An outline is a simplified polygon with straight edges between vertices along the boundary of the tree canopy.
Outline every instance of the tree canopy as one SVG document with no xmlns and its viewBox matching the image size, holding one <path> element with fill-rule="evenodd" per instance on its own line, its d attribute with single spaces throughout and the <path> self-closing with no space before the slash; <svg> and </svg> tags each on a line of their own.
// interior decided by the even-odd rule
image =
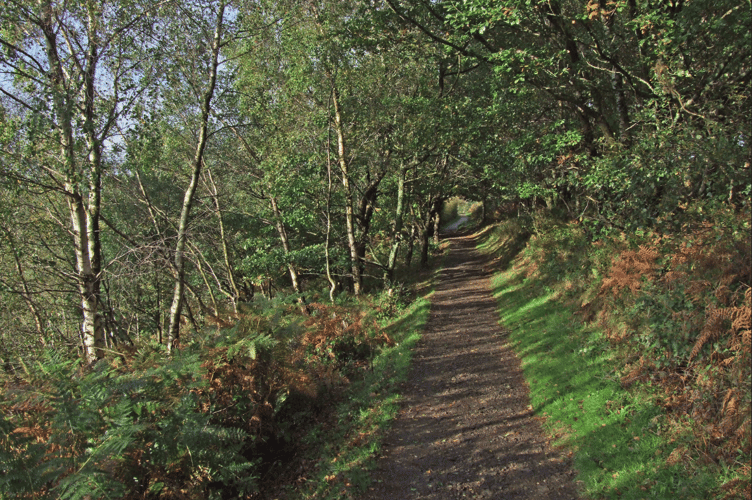
<svg viewBox="0 0 752 500">
<path fill-rule="evenodd" d="M 2 180 L 4 305 L 18 312 L 16 326 L 4 328 L 6 359 L 19 349 L 45 346 L 53 341 L 82 352 L 91 362 L 115 343 L 146 334 L 171 343 L 183 321 L 197 326 L 202 316 L 219 316 L 259 293 L 270 295 L 289 286 L 305 301 L 307 287 L 315 294 L 326 275 L 334 288 L 358 293 L 392 274 L 400 256 L 412 255 L 413 240 L 422 245 L 424 263 L 442 202 L 456 195 L 485 203 L 488 213 L 510 202 L 529 212 L 542 205 L 582 221 L 595 235 L 638 228 L 677 231 L 690 220 L 704 220 L 715 206 L 748 211 L 750 190 L 750 10 L 738 1 L 499 2 L 473 1 L 279 2 L 250 1 L 118 2 L 10 2 L 2 8 Z M 174 284 L 172 308 L 167 308 L 170 282 Z"/>
</svg>

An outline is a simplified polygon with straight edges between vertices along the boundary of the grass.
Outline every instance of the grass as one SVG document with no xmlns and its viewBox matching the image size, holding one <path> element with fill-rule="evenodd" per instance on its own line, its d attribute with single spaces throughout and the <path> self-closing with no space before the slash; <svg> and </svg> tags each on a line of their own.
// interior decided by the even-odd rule
<svg viewBox="0 0 752 500">
<path fill-rule="evenodd" d="M 728 466 L 682 461 L 682 450 L 692 447 L 691 436 L 685 432 L 691 425 L 677 425 L 677 415 L 668 418 L 650 381 L 625 388 L 621 383 L 619 370 L 624 368 L 623 352 L 599 330 L 582 322 L 575 311 L 593 300 L 598 288 L 592 280 L 602 275 L 603 262 L 610 262 L 609 248 L 591 248 L 575 238 L 575 246 L 569 243 L 568 229 L 554 225 L 530 239 L 531 231 L 515 222 L 482 231 L 482 250 L 494 255 L 497 271 L 492 284 L 503 326 L 510 331 L 509 342 L 520 357 L 530 389 L 531 402 L 555 446 L 562 447 L 572 459 L 584 497 L 602 499 L 675 499 L 738 498 L 724 493 L 723 484 L 731 484 L 739 474 Z M 334 424 L 323 423 L 311 431 L 305 441 L 311 443 L 309 460 L 317 465 L 302 486 L 290 489 L 288 498 L 360 498 L 369 485 L 369 474 L 386 428 L 397 413 L 399 383 L 406 378 L 412 350 L 428 317 L 429 302 L 425 293 L 387 327 L 388 335 L 397 341 L 396 346 L 383 350 L 373 362 L 373 370 L 347 388 L 347 395 L 339 399 Z"/>
<path fill-rule="evenodd" d="M 334 399 L 338 401 L 331 417 L 316 425 L 303 440 L 307 453 L 305 472 L 307 476 L 302 484 L 286 487 L 285 498 L 300 500 L 317 499 L 359 499 L 371 484 L 371 470 L 375 467 L 385 433 L 397 415 L 400 400 L 399 387 L 407 379 L 412 359 L 412 352 L 423 332 L 430 313 L 430 299 L 435 281 L 440 271 L 446 248 L 441 246 L 436 262 L 431 268 L 421 269 L 415 264 L 410 268 L 399 268 L 397 282 L 405 287 L 397 296 L 390 297 L 387 301 L 394 299 L 401 305 L 396 308 L 397 313 L 380 320 L 381 331 L 394 341 L 394 346 L 381 348 L 372 361 L 371 369 L 361 378 L 353 381 L 343 389 L 345 393 Z M 383 296 L 372 298 L 374 308 L 386 306 Z M 401 307 L 405 300 L 409 302 L 409 306 Z"/>
<path fill-rule="evenodd" d="M 525 376 L 531 388 L 531 403 L 552 437 L 554 444 L 570 450 L 584 495 L 590 498 L 649 499 L 709 499 L 719 482 L 708 471 L 697 469 L 691 474 L 679 463 L 672 465 L 666 460 L 681 443 L 681 437 L 666 432 L 663 413 L 647 387 L 626 391 L 615 374 L 618 355 L 598 331 L 577 320 L 573 310 L 561 301 L 559 292 L 542 287 L 539 281 L 526 278 L 525 264 L 519 259 L 516 267 L 508 266 L 513 257 L 507 254 L 499 257 L 506 264 L 493 280 L 493 293 L 498 302 L 501 322 L 510 332 L 510 343 L 521 359 Z M 490 252 L 521 252 L 519 237 L 512 231 L 507 234 L 491 231 L 486 236 L 484 250 Z"/>
<path fill-rule="evenodd" d="M 395 342 L 394 346 L 383 349 L 374 359 L 372 369 L 362 380 L 354 381 L 347 389 L 347 394 L 336 407 L 336 425 L 316 426 L 304 440 L 312 444 L 310 460 L 316 461 L 315 471 L 302 487 L 288 491 L 290 498 L 309 499 L 335 499 L 357 498 L 366 490 L 370 483 L 369 471 L 380 448 L 384 432 L 396 415 L 399 401 L 398 387 L 407 377 L 412 350 L 419 339 L 427 320 L 430 308 L 430 302 L 427 295 L 417 299 L 398 317 L 385 327 L 385 331 Z"/>
</svg>

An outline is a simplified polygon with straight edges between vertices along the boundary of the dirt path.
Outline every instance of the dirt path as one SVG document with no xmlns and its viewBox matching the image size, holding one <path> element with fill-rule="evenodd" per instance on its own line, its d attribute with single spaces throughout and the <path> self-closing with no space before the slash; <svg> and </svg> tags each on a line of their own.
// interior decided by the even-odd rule
<svg viewBox="0 0 752 500">
<path fill-rule="evenodd" d="M 474 249 L 475 243 L 470 237 L 451 238 L 451 248 L 434 295 L 427 331 L 416 350 L 411 374 L 403 390 L 404 397 L 401 412 L 386 438 L 383 450 L 368 498 L 376 500 L 477 498 L 500 499 L 578 499 L 570 466 L 560 451 L 551 449 L 529 405 L 528 392 L 517 357 L 505 345 L 505 336 L 498 322 L 493 299 L 489 291 L 488 273 L 484 270 L 485 258 Z"/>
<path fill-rule="evenodd" d="M 449 232 L 457 232 L 460 227 L 461 226 L 469 221 L 469 217 L 464 215 L 462 215 L 455 221 L 444 229 L 444 231 Z"/>
</svg>

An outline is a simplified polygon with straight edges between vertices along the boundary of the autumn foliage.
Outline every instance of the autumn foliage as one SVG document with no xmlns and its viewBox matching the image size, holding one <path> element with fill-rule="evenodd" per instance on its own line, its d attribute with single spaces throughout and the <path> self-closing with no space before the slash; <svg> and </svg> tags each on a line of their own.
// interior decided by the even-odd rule
<svg viewBox="0 0 752 500">
<path fill-rule="evenodd" d="M 160 345 L 145 345 L 123 351 L 119 357 L 101 361 L 91 369 L 84 369 L 76 362 L 52 357 L 14 378 L 4 377 L 0 390 L 0 404 L 3 416 L 0 426 L 0 491 L 23 498 L 84 498 L 165 499 L 256 498 L 268 456 L 295 452 L 291 447 L 316 419 L 316 409 L 337 398 L 337 391 L 369 366 L 369 361 L 380 347 L 392 342 L 365 313 L 353 308 L 313 304 L 311 317 L 299 318 L 297 308 L 280 306 L 271 313 L 246 312 L 234 316 L 234 324 L 208 329 L 190 338 L 183 349 L 166 359 Z"/>
<path fill-rule="evenodd" d="M 667 460 L 672 463 L 694 459 L 715 462 L 734 463 L 740 452 L 748 456 L 752 451 L 750 389 L 752 338 L 752 301 L 750 249 L 743 232 L 734 238 L 706 223 L 679 237 L 651 236 L 649 242 L 634 249 L 625 249 L 616 255 L 601 285 L 602 308 L 598 320 L 611 341 L 630 349 L 629 361 L 622 371 L 622 383 L 628 386 L 638 381 L 657 383 L 663 394 L 659 401 L 676 422 L 690 428 L 695 437 L 688 446 L 679 447 Z M 728 491 L 739 491 L 736 487 L 728 487 Z"/>
<path fill-rule="evenodd" d="M 656 403 L 664 409 L 674 450 L 666 459 L 666 464 L 700 468 L 710 466 L 735 470 L 738 476 L 726 481 L 719 498 L 749 497 L 750 477 L 749 457 L 752 452 L 752 357 L 751 353 L 752 269 L 749 209 L 719 209 L 710 214 L 685 213 L 682 227 L 644 229 L 629 233 L 616 231 L 597 236 L 578 221 L 563 220 L 545 212 L 532 213 L 526 227 L 532 236 L 516 265 L 524 268 L 527 279 L 557 292 L 560 298 L 570 302 L 580 318 L 602 333 L 603 347 L 614 360 L 614 374 L 626 390 L 647 391 Z M 513 224 L 521 227 L 519 217 Z"/>
</svg>

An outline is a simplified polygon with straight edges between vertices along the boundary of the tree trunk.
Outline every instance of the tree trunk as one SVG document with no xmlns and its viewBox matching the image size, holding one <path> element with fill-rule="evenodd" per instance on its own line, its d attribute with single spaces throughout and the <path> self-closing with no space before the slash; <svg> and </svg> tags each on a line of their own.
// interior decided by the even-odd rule
<svg viewBox="0 0 752 500">
<path fill-rule="evenodd" d="M 424 269 L 428 264 L 429 248 L 432 235 L 437 242 L 438 238 L 438 226 L 440 217 L 439 212 L 443 200 L 439 197 L 435 197 L 431 203 L 429 211 L 425 219 L 424 227 L 422 228 L 421 239 L 421 249 L 420 266 Z"/>
<path fill-rule="evenodd" d="M 428 263 L 429 248 L 430 240 L 430 223 L 427 223 L 421 232 L 421 249 L 419 265 L 421 268 L 425 268 Z"/>
<path fill-rule="evenodd" d="M 354 198 L 350 181 L 349 167 L 346 156 L 346 151 L 341 109 L 339 101 L 339 92 L 333 80 L 332 81 L 332 97 L 335 114 L 335 129 L 337 136 L 338 150 L 338 160 L 342 174 L 342 180 L 346 201 L 345 212 L 347 236 L 351 262 L 351 268 L 353 283 L 353 292 L 355 296 L 360 295 L 362 290 L 362 278 L 358 246 L 355 233 L 354 208 Z"/>
<path fill-rule="evenodd" d="M 416 237 L 416 223 L 412 222 L 410 226 L 410 233 L 408 239 L 408 246 L 406 252 L 405 259 L 405 263 L 408 268 L 411 266 L 414 252 L 415 241 Z"/>
<path fill-rule="evenodd" d="M 441 221 L 441 214 L 440 209 L 435 211 L 433 215 L 433 243 L 438 246 L 439 243 L 439 237 Z M 439 203 L 439 208 L 441 205 Z"/>
<path fill-rule="evenodd" d="M 284 253 L 286 257 L 290 255 L 290 249 L 289 240 L 283 221 L 281 212 L 278 207 L 275 196 L 269 196 L 270 204 L 273 212 L 276 228 L 281 241 Z M 295 292 L 299 294 L 302 293 L 302 289 L 300 285 L 298 273 L 294 263 L 288 261 L 287 266 L 293 288 Z"/>
<path fill-rule="evenodd" d="M 69 192 L 69 210 L 71 214 L 72 228 L 76 256 L 77 284 L 82 306 L 82 331 L 84 355 L 87 362 L 91 364 L 104 356 L 104 331 L 99 310 L 100 296 L 100 277 L 93 269 L 88 238 L 85 209 L 79 193 Z M 69 189 L 75 189 L 69 183 Z"/>
<path fill-rule="evenodd" d="M 4 226 L 2 228 L 6 236 L 10 250 L 13 255 L 17 274 L 21 284 L 21 296 L 26 303 L 28 308 L 34 319 L 36 331 L 41 344 L 45 346 L 48 345 L 44 336 L 43 322 L 41 314 L 36 304 L 32 298 L 31 289 L 26 278 L 24 270 L 20 256 L 20 252 L 15 243 L 15 239 L 10 230 Z"/>
<path fill-rule="evenodd" d="M 370 231 L 370 226 L 373 216 L 378 194 L 378 188 L 387 171 L 385 167 L 375 178 L 371 180 L 369 175 L 368 183 L 360 200 L 357 220 L 358 220 L 360 228 L 360 234 L 357 243 L 357 252 L 359 269 L 359 273 L 362 278 L 365 264 L 366 253 Z"/>
<path fill-rule="evenodd" d="M 87 142 L 90 149 L 89 212 L 84 203 L 84 196 L 81 192 L 80 181 L 82 173 L 76 164 L 76 153 L 72 112 L 75 107 L 70 101 L 71 97 L 66 85 L 66 74 L 63 69 L 57 46 L 57 33 L 52 24 L 52 10 L 44 8 L 39 23 L 45 38 L 53 111 L 60 129 L 60 145 L 64 166 L 64 191 L 67 196 L 76 261 L 76 284 L 82 306 L 82 326 L 81 331 L 84 359 L 91 364 L 104 356 L 103 346 L 104 332 L 99 311 L 100 296 L 101 247 L 99 243 L 99 208 L 101 188 L 100 176 L 99 145 L 96 140 L 92 141 L 94 134 L 92 119 L 94 111 L 93 104 L 93 77 L 95 73 L 96 45 L 90 30 L 90 48 L 86 58 L 85 79 L 84 114 Z"/>
<path fill-rule="evenodd" d="M 212 195 L 217 213 L 217 217 L 219 225 L 222 250 L 228 280 L 230 287 L 230 298 L 233 307 L 233 311 L 238 314 L 238 304 L 240 292 L 235 279 L 224 223 L 224 219 L 219 201 L 218 189 L 214 181 L 210 170 L 206 170 L 207 176 L 210 183 Z"/>
<path fill-rule="evenodd" d="M 618 54 L 615 53 L 613 67 L 611 71 L 611 86 L 619 124 L 619 140 L 623 145 L 628 146 L 631 140 L 629 129 L 630 125 L 630 120 L 622 76 L 617 67 L 619 60 Z M 601 21 L 611 36 L 615 38 L 613 31 L 613 24 L 609 16 L 617 15 L 615 12 L 609 15 L 606 14 L 607 10 L 607 6 L 605 1 L 599 0 L 599 8 Z"/>
<path fill-rule="evenodd" d="M 331 234 L 331 204 L 332 182 L 331 155 L 330 157 L 330 133 L 327 148 L 327 185 L 326 208 L 326 219 L 325 254 L 326 275 L 330 286 L 329 289 L 329 294 L 330 302 L 334 303 L 334 297 L 337 287 L 337 283 L 333 278 L 331 271 L 330 240 Z"/>
<path fill-rule="evenodd" d="M 400 171 L 398 179 L 397 206 L 396 206 L 394 224 L 392 230 L 392 242 L 388 258 L 387 265 L 384 276 L 386 281 L 390 283 L 393 279 L 396 265 L 396 259 L 400 243 L 403 223 L 405 190 L 405 183 L 407 172 L 407 167 L 403 167 Z"/>
<path fill-rule="evenodd" d="M 198 142 L 192 164 L 192 174 L 190 182 L 184 196 L 178 228 L 174 259 L 176 275 L 172 304 L 170 310 L 170 316 L 167 343 L 167 351 L 171 352 L 179 342 L 180 326 L 180 318 L 183 306 L 185 285 L 185 252 L 188 224 L 194 196 L 198 183 L 203 163 L 203 158 L 208 136 L 209 117 L 211 109 L 211 103 L 216 85 L 225 5 L 223 1 L 219 6 L 212 44 L 212 60 L 208 86 L 202 97 L 201 126 Z"/>
<path fill-rule="evenodd" d="M 275 196 L 270 196 L 270 202 L 275 221 L 275 225 L 281 241 L 285 255 L 289 260 L 290 250 L 289 239 L 284 224 L 282 214 L 278 207 Z M 296 266 L 292 261 L 288 261 L 287 266 L 294 292 L 299 295 L 297 301 L 303 314 L 310 314 L 305 298 L 302 294 L 302 289 Z"/>
</svg>

